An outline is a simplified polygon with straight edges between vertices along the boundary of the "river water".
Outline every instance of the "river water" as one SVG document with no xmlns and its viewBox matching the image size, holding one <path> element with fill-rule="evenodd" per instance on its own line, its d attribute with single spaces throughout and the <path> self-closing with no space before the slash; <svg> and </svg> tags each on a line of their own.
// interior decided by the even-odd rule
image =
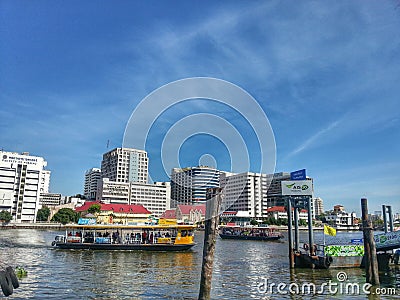
<svg viewBox="0 0 400 300">
<path fill-rule="evenodd" d="M 50 245 L 58 231 L 49 231 L 18 229 L 0 230 L 0 269 L 10 266 L 23 265 L 29 274 L 20 280 L 20 286 L 9 299 L 196 299 L 198 295 L 201 269 L 203 232 L 196 233 L 197 245 L 187 252 L 98 251 L 84 250 L 66 250 L 54 249 Z M 369 296 L 361 292 L 357 295 L 340 292 L 340 282 L 337 277 L 338 271 L 346 271 L 347 282 L 358 284 L 361 290 L 365 280 L 364 270 L 358 268 L 342 270 L 335 269 L 323 270 L 298 269 L 290 271 L 288 259 L 288 245 L 286 240 L 282 242 L 273 242 L 222 240 L 218 237 L 216 246 L 211 299 L 312 299 L 320 298 L 347 299 L 391 299 L 400 298 L 400 290 L 396 290 L 398 296 Z M 296 285 L 301 289 L 303 284 L 313 283 L 319 290 L 331 280 L 339 293 L 333 294 L 325 286 L 323 295 L 312 295 L 305 292 L 298 294 L 289 294 L 289 285 L 292 284 L 292 290 L 296 291 Z M 327 242 L 349 242 L 351 238 L 362 238 L 362 232 L 338 233 L 338 237 L 327 237 Z M 394 280 L 395 273 L 381 273 L 381 287 L 396 287 L 399 283 Z M 315 235 L 316 242 L 322 242 L 322 233 L 318 231 Z M 300 233 L 301 241 L 307 241 L 307 233 Z M 277 290 L 277 284 L 281 284 L 281 289 Z"/>
</svg>

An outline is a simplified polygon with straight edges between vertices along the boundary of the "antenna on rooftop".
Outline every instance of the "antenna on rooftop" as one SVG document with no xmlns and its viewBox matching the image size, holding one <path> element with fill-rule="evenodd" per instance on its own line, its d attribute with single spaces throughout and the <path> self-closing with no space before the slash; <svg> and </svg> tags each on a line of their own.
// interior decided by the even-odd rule
<svg viewBox="0 0 400 300">
<path fill-rule="evenodd" d="M 109 148 L 109 144 L 110 140 L 108 138 L 107 143 L 107 150 Z"/>
</svg>

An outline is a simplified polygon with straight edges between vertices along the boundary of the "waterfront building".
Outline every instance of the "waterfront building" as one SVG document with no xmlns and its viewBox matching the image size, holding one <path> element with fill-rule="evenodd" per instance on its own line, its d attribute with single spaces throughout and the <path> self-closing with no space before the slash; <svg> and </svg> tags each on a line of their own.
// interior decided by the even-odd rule
<svg viewBox="0 0 400 300">
<path fill-rule="evenodd" d="M 252 218 L 261 218 L 265 216 L 263 212 L 266 204 L 268 185 L 266 174 L 246 172 L 247 173 L 233 174 L 229 174 L 221 173 L 220 180 L 220 184 L 225 210 L 234 211 L 247 211 Z"/>
<path fill-rule="evenodd" d="M 344 206 L 339 205 L 334 208 L 339 207 L 332 213 L 330 214 L 325 216 L 325 219 L 328 224 L 340 229 L 357 230 L 358 228 L 359 221 L 357 217 L 355 212 L 349 213 L 345 211 L 343 207 Z M 340 209 L 339 206 L 341 207 Z"/>
<path fill-rule="evenodd" d="M 40 198 L 39 203 L 41 207 L 44 206 L 57 206 L 62 204 L 62 200 L 63 198 L 61 194 L 55 193 L 40 193 Z"/>
<path fill-rule="evenodd" d="M 205 204 L 199 204 L 197 205 L 177 205 L 176 211 L 175 216 L 176 214 L 176 219 L 183 222 L 191 222 L 194 224 L 199 223 L 205 220 L 206 206 Z"/>
<path fill-rule="evenodd" d="M 154 184 L 130 183 L 130 204 L 138 204 L 142 205 L 146 208 L 154 214 L 152 215 L 160 216 L 165 210 L 170 209 L 171 205 L 171 187 L 170 182 L 155 182 Z"/>
<path fill-rule="evenodd" d="M 80 207 L 75 208 L 75 211 L 80 212 L 83 217 L 88 214 L 88 210 L 92 204 L 100 204 L 100 212 L 96 216 L 96 220 L 98 224 L 122 224 L 131 225 L 144 224 L 149 221 L 149 219 L 152 215 L 150 211 L 146 209 L 143 205 L 131 204 L 107 204 L 96 202 L 86 201 L 84 205 Z"/>
<path fill-rule="evenodd" d="M 14 222 L 35 222 L 37 211 L 40 207 L 40 193 L 41 189 L 48 190 L 48 184 L 50 180 L 50 172 L 43 169 L 48 165 L 43 157 L 32 156 L 25 152 L 21 154 L 13 152 L 0 151 L 0 209 L 5 209 L 11 212 Z"/>
<path fill-rule="evenodd" d="M 178 168 L 173 168 L 171 174 L 171 192 L 172 206 L 175 207 L 179 204 L 196 204 L 205 203 L 206 199 L 206 194 L 207 188 L 219 187 L 220 171 L 214 168 L 203 166 L 196 166 L 198 167 Z"/>
<path fill-rule="evenodd" d="M 171 202 L 170 196 L 171 192 L 171 187 L 169 182 L 157 182 L 154 184 L 150 184 L 130 182 L 127 183 L 110 181 L 108 178 L 103 178 L 100 182 L 97 195 L 97 200 L 111 204 L 123 204 L 130 205 L 135 204 L 142 205 L 145 207 L 155 215 L 159 216 L 166 210 L 170 208 Z"/>
<path fill-rule="evenodd" d="M 267 216 L 273 218 L 277 220 L 280 219 L 288 219 L 287 214 L 286 208 L 283 206 L 274 206 L 267 209 Z M 304 209 L 301 209 L 299 212 L 299 219 L 306 220 L 304 221 L 308 222 L 308 211 Z M 294 213 L 292 213 L 292 219 L 294 222 Z M 292 208 L 292 212 L 294 209 L 295 208 Z"/>
<path fill-rule="evenodd" d="M 313 200 L 314 217 L 320 215 L 324 213 L 323 199 L 319 197 L 315 197 Z"/>
<path fill-rule="evenodd" d="M 95 200 L 97 195 L 98 185 L 102 178 L 102 176 L 101 169 L 97 168 L 91 168 L 85 172 L 84 191 L 84 195 L 86 199 L 91 200 Z"/>
<path fill-rule="evenodd" d="M 101 166 L 102 177 L 107 178 L 111 181 L 121 183 L 136 182 L 143 183 L 147 183 L 148 179 L 148 159 L 147 152 L 143 150 L 139 150 L 130 148 L 116 148 L 104 154 Z"/>
</svg>

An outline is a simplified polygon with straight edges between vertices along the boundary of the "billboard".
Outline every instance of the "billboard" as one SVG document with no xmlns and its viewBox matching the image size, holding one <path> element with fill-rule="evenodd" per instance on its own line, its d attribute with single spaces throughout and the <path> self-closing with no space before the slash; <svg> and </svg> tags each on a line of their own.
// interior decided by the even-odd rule
<svg viewBox="0 0 400 300">
<path fill-rule="evenodd" d="M 327 245 L 329 246 L 325 246 L 324 251 L 325 255 L 334 256 L 332 257 L 352 256 L 364 256 L 364 246 L 362 245 Z"/>
<path fill-rule="evenodd" d="M 312 196 L 313 194 L 313 185 L 311 180 L 298 180 L 294 181 L 281 181 L 282 195 L 297 196 Z"/>
</svg>

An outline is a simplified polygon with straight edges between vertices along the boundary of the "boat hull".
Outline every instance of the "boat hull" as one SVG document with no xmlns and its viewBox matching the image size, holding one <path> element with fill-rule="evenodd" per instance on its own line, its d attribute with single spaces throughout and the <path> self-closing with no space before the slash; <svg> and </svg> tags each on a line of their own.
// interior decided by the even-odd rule
<svg viewBox="0 0 400 300">
<path fill-rule="evenodd" d="M 85 243 L 58 243 L 54 246 L 60 249 L 86 250 L 115 250 L 119 251 L 126 250 L 132 250 L 153 251 L 183 251 L 188 250 L 196 244 L 107 244 Z"/>
<path fill-rule="evenodd" d="M 254 236 L 238 235 L 234 235 L 224 234 L 220 233 L 219 235 L 222 239 L 226 239 L 245 240 L 250 240 L 269 241 L 276 241 L 284 237 L 280 236 Z"/>
</svg>

